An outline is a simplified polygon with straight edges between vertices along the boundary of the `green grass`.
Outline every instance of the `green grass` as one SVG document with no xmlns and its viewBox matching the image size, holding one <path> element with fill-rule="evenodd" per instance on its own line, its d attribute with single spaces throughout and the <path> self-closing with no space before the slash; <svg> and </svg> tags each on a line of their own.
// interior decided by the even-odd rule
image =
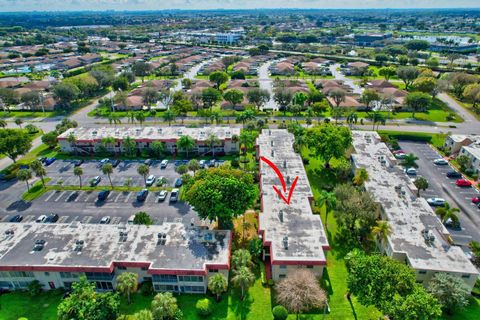
<svg viewBox="0 0 480 320">
<path fill-rule="evenodd" d="M 473 104 L 471 103 L 461 101 L 451 94 L 448 95 L 453 99 L 460 105 L 464 108 L 478 120 L 480 120 L 480 113 L 474 111 L 473 106 Z"/>
<path fill-rule="evenodd" d="M 48 291 L 36 297 L 31 297 L 27 292 L 14 292 L 7 294 L 0 295 L 0 319 L 5 320 L 16 320 L 21 317 L 25 317 L 31 320 L 53 320 L 57 319 L 57 307 L 63 295 L 57 291 Z"/>
<path fill-rule="evenodd" d="M 467 307 L 467 308 L 460 312 L 458 312 L 451 316 L 445 315 L 440 319 L 447 320 L 475 320 L 479 319 L 480 315 L 480 299 L 478 298 L 471 297 L 470 299 L 470 303 Z"/>
<path fill-rule="evenodd" d="M 45 193 L 48 189 L 44 187 L 41 180 L 39 180 L 33 184 L 34 185 L 29 188 L 31 189 L 27 191 L 22 195 L 22 199 L 28 202 L 33 200 L 39 197 Z M 44 181 L 46 185 L 51 179 L 45 176 Z"/>
<path fill-rule="evenodd" d="M 447 135 L 439 133 L 439 134 L 419 132 L 409 132 L 397 131 L 379 130 L 378 133 L 382 135 L 387 135 L 398 140 L 403 140 L 424 141 L 430 143 L 437 148 L 444 146 L 445 140 Z"/>
<path fill-rule="evenodd" d="M 10 111 L 8 112 L 4 111 L 0 113 L 0 118 L 38 118 L 36 117 L 46 118 L 53 117 L 58 115 L 58 113 L 51 111 L 41 112 L 43 111 L 34 111 L 27 110 L 23 111 Z"/>
</svg>

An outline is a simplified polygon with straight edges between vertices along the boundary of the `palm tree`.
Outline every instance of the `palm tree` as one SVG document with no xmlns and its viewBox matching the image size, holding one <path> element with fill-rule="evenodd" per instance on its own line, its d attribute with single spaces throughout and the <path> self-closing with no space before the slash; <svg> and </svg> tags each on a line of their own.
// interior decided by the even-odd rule
<svg viewBox="0 0 480 320">
<path fill-rule="evenodd" d="M 116 128 L 117 123 L 118 124 L 121 124 L 121 120 L 118 115 L 111 113 L 108 116 L 108 120 L 111 126 L 112 122 Z"/>
<path fill-rule="evenodd" d="M 19 118 L 16 118 L 14 121 L 16 125 L 17 125 L 21 128 L 22 128 L 23 120 Z"/>
<path fill-rule="evenodd" d="M 452 221 L 453 225 L 457 225 L 459 220 L 458 217 L 457 213 L 459 213 L 461 209 L 456 208 L 452 208 L 448 202 L 447 201 L 443 207 L 436 208 L 435 212 L 438 216 L 439 215 L 442 220 L 442 223 L 444 223 L 449 219 L 453 220 Z"/>
<path fill-rule="evenodd" d="M 127 113 L 128 122 L 133 124 L 135 121 L 135 113 L 131 111 Z"/>
<path fill-rule="evenodd" d="M 176 116 L 176 114 L 173 110 L 169 109 L 170 110 L 166 110 L 163 114 L 162 117 L 165 122 L 168 122 L 169 126 L 171 126 L 171 122 L 175 122 L 177 114 Z"/>
<path fill-rule="evenodd" d="M 319 198 L 318 205 L 322 206 L 325 205 L 326 211 L 325 225 L 325 229 L 328 229 L 328 213 L 336 208 L 337 200 L 337 199 L 334 192 L 329 192 L 325 190 L 322 190 L 322 191 Z"/>
<path fill-rule="evenodd" d="M 1 128 L 5 128 L 7 126 L 7 122 L 5 120 L 1 119 L 0 120 L 0 126 Z"/>
<path fill-rule="evenodd" d="M 103 164 L 101 169 L 103 174 L 106 174 L 108 178 L 111 185 L 112 190 L 113 188 L 113 184 L 111 179 L 111 175 L 113 172 L 113 167 L 111 163 L 106 163 L 104 164 Z"/>
<path fill-rule="evenodd" d="M 80 167 L 74 167 L 73 173 L 75 173 L 73 174 L 79 178 L 79 187 L 81 190 L 82 186 L 82 181 L 83 169 Z"/>
<path fill-rule="evenodd" d="M 372 234 L 379 238 L 382 241 L 386 241 L 388 236 L 390 235 L 392 231 L 391 227 L 388 222 L 383 220 L 379 220 L 376 225 L 372 229 Z"/>
<path fill-rule="evenodd" d="M 220 298 L 221 294 L 227 291 L 228 285 L 227 279 L 220 273 L 217 273 L 208 279 L 208 289 L 214 294 L 215 294 L 217 302 L 221 299 Z"/>
<path fill-rule="evenodd" d="M 251 255 L 249 251 L 245 249 L 239 249 L 234 252 L 231 259 L 232 264 L 235 269 L 239 269 L 242 267 L 250 267 L 252 263 L 252 259 Z"/>
<path fill-rule="evenodd" d="M 402 165 L 408 168 L 411 167 L 418 167 L 417 163 L 416 165 L 416 160 L 420 159 L 412 153 L 406 155 L 402 162 Z"/>
<path fill-rule="evenodd" d="M 73 153 L 76 154 L 76 140 L 77 140 L 75 135 L 72 133 L 70 133 L 67 137 L 67 142 L 69 142 L 73 149 Z"/>
<path fill-rule="evenodd" d="M 232 279 L 232 283 L 233 283 L 235 287 L 239 287 L 241 290 L 241 300 L 244 300 L 246 290 L 254 283 L 255 279 L 255 277 L 248 267 L 241 267 L 241 268 L 235 271 L 234 270 L 235 274 Z"/>
<path fill-rule="evenodd" d="M 414 184 L 417 188 L 417 197 L 420 197 L 420 190 L 421 190 L 425 191 L 429 186 L 429 184 L 426 178 L 422 177 L 417 177 L 419 178 L 415 179 Z"/>
<path fill-rule="evenodd" d="M 45 184 L 44 177 L 47 173 L 41 162 L 37 160 L 35 160 L 31 162 L 30 167 L 35 174 L 35 175 L 41 179 L 43 187 L 45 188 Z"/>
<path fill-rule="evenodd" d="M 178 310 L 177 299 L 173 296 L 171 292 L 167 292 L 163 293 L 158 293 L 153 299 L 151 305 L 152 313 L 155 319 L 159 319 L 163 320 L 169 319 L 173 319 Z"/>
<path fill-rule="evenodd" d="M 128 296 L 127 297 L 128 304 L 132 303 L 131 302 L 131 293 L 133 293 L 137 291 L 138 287 L 138 274 L 136 273 L 128 272 L 124 272 L 117 277 L 117 285 L 116 290 L 117 290 L 124 295 Z"/>
<path fill-rule="evenodd" d="M 143 176 L 145 184 L 146 186 L 146 179 L 149 173 L 149 166 L 145 164 L 142 164 L 138 166 L 137 171 L 141 176 Z"/>
<path fill-rule="evenodd" d="M 32 177 L 32 174 L 30 170 L 26 169 L 20 169 L 17 173 L 17 178 L 19 181 L 23 181 L 26 182 L 27 187 L 27 191 L 29 191 L 29 181 Z"/>
<path fill-rule="evenodd" d="M 135 119 L 141 124 L 139 125 L 142 125 L 144 121 L 145 123 L 146 118 L 145 114 L 143 112 L 139 112 L 135 115 Z"/>
<path fill-rule="evenodd" d="M 199 160 L 193 159 L 189 161 L 187 167 L 188 165 L 188 169 L 194 173 L 195 176 L 195 172 L 200 169 L 200 165 L 198 161 Z"/>
<path fill-rule="evenodd" d="M 188 159 L 188 155 L 189 151 L 193 150 L 193 149 L 195 145 L 195 140 L 191 137 L 187 135 L 180 137 L 177 142 L 177 147 L 180 149 L 185 151 L 186 152 L 186 156 Z"/>
<path fill-rule="evenodd" d="M 109 152 L 109 147 L 112 147 L 112 150 L 116 141 L 115 138 L 111 137 L 104 137 L 106 138 L 102 138 L 101 143 Z"/>
<path fill-rule="evenodd" d="M 353 179 L 353 183 L 358 186 L 362 186 L 366 180 L 367 181 L 369 178 L 369 176 L 367 170 L 364 168 L 360 168 L 355 171 L 355 175 Z"/>
<path fill-rule="evenodd" d="M 147 309 L 145 309 L 138 312 L 137 312 L 133 315 L 133 319 L 136 320 L 153 320 L 153 316 L 151 311 Z M 119 317 L 118 319 L 120 319 Z"/>
<path fill-rule="evenodd" d="M 212 157 L 214 158 L 215 156 L 215 146 L 220 143 L 220 141 L 217 136 L 213 133 L 211 133 L 207 138 L 205 142 L 206 142 L 208 146 L 209 146 L 212 153 Z"/>
</svg>

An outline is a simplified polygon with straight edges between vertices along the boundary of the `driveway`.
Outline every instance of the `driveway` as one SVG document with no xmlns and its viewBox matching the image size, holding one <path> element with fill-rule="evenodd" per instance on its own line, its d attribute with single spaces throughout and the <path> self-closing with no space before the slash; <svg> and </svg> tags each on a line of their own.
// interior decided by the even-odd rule
<svg viewBox="0 0 480 320">
<path fill-rule="evenodd" d="M 340 64 L 334 64 L 330 66 L 330 70 L 337 81 L 338 80 L 343 81 L 345 84 L 352 88 L 354 94 L 361 94 L 364 90 L 354 82 L 358 80 L 351 79 L 345 76 L 342 72 L 338 70 L 340 68 Z"/>
<path fill-rule="evenodd" d="M 437 197 L 443 198 L 449 202 L 452 207 L 456 207 L 460 209 L 459 219 L 461 224 L 461 230 L 449 230 L 455 243 L 459 245 L 466 245 L 470 240 L 480 241 L 480 210 L 471 202 L 471 198 L 480 196 L 478 192 L 473 188 L 460 188 L 455 185 L 456 179 L 451 179 L 445 176 L 447 172 L 454 169 L 448 165 L 434 165 L 432 161 L 442 157 L 426 143 L 401 141 L 400 144 L 401 149 L 408 153 L 413 153 L 420 159 L 417 160 L 418 170 L 418 174 L 426 178 L 429 183 L 429 188 L 420 194 L 425 198 Z"/>
<path fill-rule="evenodd" d="M 258 80 L 260 88 L 261 89 L 267 90 L 270 94 L 270 100 L 264 105 L 263 109 L 276 110 L 278 110 L 278 107 L 275 101 L 274 102 L 274 97 L 273 82 L 270 76 L 269 69 L 270 65 L 275 61 L 268 61 L 259 67 L 258 72 Z"/>
</svg>

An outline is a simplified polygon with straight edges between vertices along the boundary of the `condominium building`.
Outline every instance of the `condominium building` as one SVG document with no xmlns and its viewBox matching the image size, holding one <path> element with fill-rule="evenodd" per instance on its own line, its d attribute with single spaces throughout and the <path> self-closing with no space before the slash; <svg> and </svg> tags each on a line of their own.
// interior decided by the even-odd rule
<svg viewBox="0 0 480 320">
<path fill-rule="evenodd" d="M 294 181 L 298 177 L 289 204 L 285 203 L 272 187 L 282 190 L 282 186 L 279 178 L 273 169 L 263 161 L 260 161 L 261 212 L 259 216 L 259 233 L 263 240 L 264 248 L 263 256 L 266 263 L 267 276 L 275 281 L 285 278 L 289 271 L 300 268 L 309 268 L 316 276 L 320 277 L 326 264 L 325 250 L 330 250 L 327 238 L 320 216 L 312 214 L 311 203 L 313 199 L 313 195 L 302 160 L 300 155 L 294 152 L 293 148 L 294 136 L 285 130 L 276 130 L 272 129 L 263 131 L 256 141 L 257 157 L 265 157 L 279 168 L 283 175 L 286 185 L 286 191 L 282 194 L 289 199 L 288 191 L 293 187 Z"/>
<path fill-rule="evenodd" d="M 117 276 L 124 272 L 133 272 L 138 274 L 138 282 L 151 281 L 155 290 L 182 293 L 205 293 L 207 289 L 208 277 L 220 272 L 228 279 L 231 242 L 231 231 L 209 230 L 203 227 L 188 225 L 181 223 L 164 223 L 160 225 L 145 226 L 137 225 L 111 225 L 83 224 L 76 222 L 69 224 L 7 223 L 0 224 L 0 289 L 25 289 L 31 281 L 37 280 L 42 284 L 44 289 L 52 289 L 62 287 L 68 289 L 81 276 L 85 276 L 91 282 L 95 283 L 98 291 L 115 289 Z"/>
<path fill-rule="evenodd" d="M 376 132 L 358 131 L 353 131 L 353 145 L 356 151 L 351 157 L 355 169 L 362 168 L 367 170 L 369 178 L 364 184 L 365 188 L 382 207 L 382 219 L 388 221 L 391 228 L 391 232 L 386 241 L 378 240 L 377 244 L 382 252 L 395 259 L 404 262 L 415 270 L 417 282 L 427 285 L 430 279 L 438 272 L 451 274 L 460 278 L 472 289 L 478 277 L 479 273 L 460 247 L 452 245 L 449 232 L 445 227 L 424 198 L 417 196 L 417 189 L 398 164 L 396 159 Z"/>
<path fill-rule="evenodd" d="M 99 146 L 103 146 L 108 152 L 117 153 L 125 152 L 124 142 L 127 138 L 133 141 L 138 152 L 149 148 L 150 144 L 155 141 L 159 141 L 165 143 L 165 150 L 172 154 L 176 154 L 182 151 L 177 149 L 177 140 L 184 136 L 189 136 L 195 140 L 195 146 L 188 153 L 195 154 L 204 154 L 212 152 L 212 146 L 209 140 L 214 136 L 216 139 L 213 148 L 215 154 L 218 155 L 238 153 L 239 149 L 239 145 L 238 138 L 240 134 L 240 128 L 232 127 L 209 127 L 197 128 L 179 127 L 176 126 L 172 127 L 129 127 L 79 128 L 72 128 L 61 134 L 58 138 L 59 144 L 62 151 L 68 153 L 74 152 L 87 155 L 93 154 L 98 150 Z M 74 142 L 68 137 L 74 136 Z M 114 141 L 106 143 L 107 139 Z"/>
</svg>

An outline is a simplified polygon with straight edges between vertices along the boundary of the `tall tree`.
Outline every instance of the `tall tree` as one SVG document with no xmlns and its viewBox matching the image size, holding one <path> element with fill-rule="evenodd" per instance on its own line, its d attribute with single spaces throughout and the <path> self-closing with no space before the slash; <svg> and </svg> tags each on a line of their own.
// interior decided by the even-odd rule
<svg viewBox="0 0 480 320">
<path fill-rule="evenodd" d="M 330 160 L 333 158 L 340 158 L 345 156 L 346 150 L 350 147 L 352 140 L 351 132 L 348 128 L 335 126 L 329 124 L 325 124 L 307 130 L 306 136 L 307 144 L 314 152 L 317 157 L 324 160 L 326 169 L 330 167 Z"/>
<path fill-rule="evenodd" d="M 217 136 L 214 133 L 210 133 L 205 142 L 209 146 L 210 150 L 212 152 L 212 156 L 214 159 L 215 155 L 215 148 L 220 142 L 220 141 Z"/>
<path fill-rule="evenodd" d="M 242 267 L 251 267 L 252 265 L 252 259 L 251 255 L 249 251 L 245 249 L 237 249 L 233 254 L 231 258 L 231 262 L 233 266 L 234 269 L 239 269 Z"/>
<path fill-rule="evenodd" d="M 241 103 L 243 100 L 244 95 L 243 92 L 237 89 L 232 89 L 228 90 L 224 93 L 223 98 L 230 103 L 232 107 L 237 105 Z"/>
<path fill-rule="evenodd" d="M 165 122 L 168 122 L 169 126 L 170 126 L 172 122 L 175 122 L 176 116 L 176 114 L 174 110 L 168 109 L 170 110 L 166 110 L 163 114 L 162 117 Z"/>
<path fill-rule="evenodd" d="M 469 305 L 470 289 L 460 277 L 445 273 L 437 273 L 430 281 L 428 287 L 428 291 L 439 301 L 442 306 L 442 308 L 447 314 L 452 315 L 456 312 L 460 311 Z"/>
<path fill-rule="evenodd" d="M 195 176 L 195 172 L 201 169 L 200 165 L 198 161 L 199 160 L 193 159 L 188 162 L 188 170 L 192 171 L 194 174 Z"/>
<path fill-rule="evenodd" d="M 361 98 L 362 102 L 366 105 L 365 106 L 368 111 L 371 110 L 371 105 L 372 103 L 380 101 L 380 96 L 377 91 L 376 91 L 372 89 L 367 89 L 363 91 Z"/>
<path fill-rule="evenodd" d="M 225 83 L 229 80 L 229 77 L 227 73 L 219 71 L 217 71 L 210 74 L 209 77 L 210 82 L 214 83 L 216 89 L 220 89 L 220 86 Z"/>
<path fill-rule="evenodd" d="M 163 293 L 158 293 L 153 299 L 151 306 L 153 316 L 155 320 L 161 320 L 174 319 L 174 318 L 179 310 L 177 303 L 177 299 L 173 296 L 171 292 L 167 292 Z"/>
<path fill-rule="evenodd" d="M 387 241 L 387 237 L 391 234 L 392 230 L 390 224 L 386 221 L 380 220 L 378 221 L 377 221 L 375 226 L 372 229 L 372 234 L 377 237 L 382 241 Z"/>
<path fill-rule="evenodd" d="M 286 278 L 280 281 L 275 287 L 277 294 L 277 301 L 282 305 L 286 307 L 288 311 L 296 314 L 296 318 L 299 319 L 299 314 L 303 312 L 324 307 L 327 300 L 326 292 L 320 287 L 319 282 L 311 271 L 304 269 L 296 269 L 296 270 L 288 274 Z"/>
<path fill-rule="evenodd" d="M 460 209 L 452 207 L 451 206 L 448 202 L 446 202 L 443 207 L 436 208 L 435 213 L 441 218 L 442 222 L 443 223 L 445 223 L 449 218 L 454 226 L 458 225 L 459 222 L 458 213 L 460 213 Z"/>
<path fill-rule="evenodd" d="M 160 159 L 163 154 L 165 151 L 165 145 L 163 142 L 157 141 L 153 141 L 150 145 L 149 147 L 151 152 L 153 156 L 159 159 Z"/>
<path fill-rule="evenodd" d="M 177 142 L 177 148 L 184 151 L 186 154 L 186 156 L 188 159 L 189 151 L 193 150 L 196 144 L 195 140 L 191 137 L 187 135 L 184 135 L 179 138 Z"/>
<path fill-rule="evenodd" d="M 346 91 L 342 89 L 338 88 L 339 89 L 333 89 L 329 92 L 329 96 L 333 99 L 334 102 L 336 107 L 339 108 L 341 103 L 345 101 L 346 97 Z"/>
<path fill-rule="evenodd" d="M 106 163 L 102 165 L 101 169 L 103 174 L 107 175 L 108 178 L 112 189 L 113 191 L 113 184 L 111 179 L 111 175 L 113 172 L 113 167 L 111 163 Z"/>
<path fill-rule="evenodd" d="M 208 109 L 212 110 L 213 106 L 217 103 L 222 100 L 222 95 L 220 91 L 214 88 L 207 88 L 202 91 L 201 98 L 204 108 L 208 108 Z"/>
<path fill-rule="evenodd" d="M 18 156 L 25 155 L 29 151 L 32 146 L 31 138 L 27 134 L 21 130 L 15 129 L 2 129 L 0 132 L 0 154 L 4 154 L 8 157 L 15 163 Z"/>
<path fill-rule="evenodd" d="M 74 167 L 74 170 L 73 171 L 74 175 L 78 177 L 79 179 L 79 187 L 81 190 L 82 186 L 82 177 L 83 173 L 84 173 L 82 168 L 80 167 Z"/>
<path fill-rule="evenodd" d="M 134 75 L 142 78 L 142 83 L 144 82 L 144 78 L 149 74 L 151 69 L 151 65 L 143 61 L 138 61 L 133 64 L 132 69 Z"/>
<path fill-rule="evenodd" d="M 408 90 L 413 82 L 419 75 L 420 74 L 419 70 L 415 67 L 399 67 L 397 70 L 397 76 L 403 81 L 405 85 L 405 89 Z"/>
<path fill-rule="evenodd" d="M 237 287 L 241 289 L 241 300 L 244 300 L 246 292 L 251 285 L 253 285 L 255 278 L 254 274 L 252 273 L 248 267 L 239 267 L 241 268 L 234 270 L 234 275 L 231 280 L 235 287 Z"/>
<path fill-rule="evenodd" d="M 270 99 L 270 94 L 268 90 L 255 88 L 248 91 L 247 94 L 248 101 L 252 104 L 256 106 L 259 111 Z"/>
<path fill-rule="evenodd" d="M 128 304 L 132 303 L 131 302 L 131 294 L 136 292 L 138 289 L 138 275 L 137 273 L 129 272 L 125 272 L 116 277 L 116 281 L 117 283 L 116 290 L 127 297 Z"/>
<path fill-rule="evenodd" d="M 421 190 L 425 191 L 429 186 L 429 184 L 426 178 L 422 177 L 417 177 L 414 181 L 414 185 L 416 186 L 417 190 L 417 197 L 420 197 L 420 192 Z"/>
<path fill-rule="evenodd" d="M 35 160 L 30 163 L 30 167 L 35 174 L 35 175 L 41 179 L 43 187 L 45 188 L 45 183 L 44 178 L 47 174 L 47 173 L 41 162 L 39 160 Z"/>
<path fill-rule="evenodd" d="M 389 67 L 383 67 L 379 69 L 379 75 L 385 78 L 386 81 L 389 81 L 389 79 L 396 75 L 396 68 L 392 66 L 387 66 Z"/>
<path fill-rule="evenodd" d="M 335 194 L 336 193 L 325 191 L 327 190 L 322 190 L 319 197 L 318 204 L 320 206 L 325 206 L 326 213 L 325 224 L 325 228 L 328 229 L 328 216 L 329 212 L 334 210 L 336 207 L 337 200 Z"/>
<path fill-rule="evenodd" d="M 26 183 L 27 187 L 27 191 L 31 190 L 30 189 L 29 181 L 32 177 L 32 174 L 30 170 L 26 169 L 19 169 L 17 173 L 17 179 Z"/>
<path fill-rule="evenodd" d="M 216 274 L 210 277 L 208 281 L 208 288 L 216 297 L 217 302 L 220 300 L 221 294 L 227 291 L 228 287 L 228 283 L 226 278 L 220 273 L 216 273 Z"/>
<path fill-rule="evenodd" d="M 146 187 L 146 179 L 150 171 L 149 166 L 145 164 L 142 164 L 138 166 L 137 169 L 138 174 L 140 174 L 144 179 L 145 185 Z"/>
</svg>

